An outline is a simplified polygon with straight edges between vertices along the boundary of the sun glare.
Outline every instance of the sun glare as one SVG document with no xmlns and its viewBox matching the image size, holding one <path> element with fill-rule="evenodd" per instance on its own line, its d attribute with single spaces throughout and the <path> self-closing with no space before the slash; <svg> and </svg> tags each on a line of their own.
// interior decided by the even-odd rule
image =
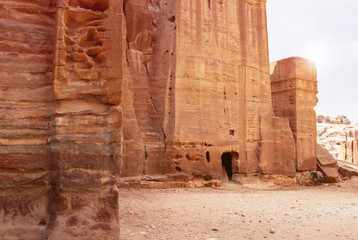
<svg viewBox="0 0 358 240">
<path fill-rule="evenodd" d="M 328 54 L 327 49 L 323 46 L 318 45 L 314 46 L 308 47 L 304 55 L 304 57 L 312 60 L 316 62 L 317 65 L 324 65 L 327 60 Z"/>
</svg>

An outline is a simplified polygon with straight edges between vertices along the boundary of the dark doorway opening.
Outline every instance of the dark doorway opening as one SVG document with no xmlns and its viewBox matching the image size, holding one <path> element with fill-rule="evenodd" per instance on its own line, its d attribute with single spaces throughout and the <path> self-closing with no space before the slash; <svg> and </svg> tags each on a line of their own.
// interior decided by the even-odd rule
<svg viewBox="0 0 358 240">
<path fill-rule="evenodd" d="M 210 152 L 207 151 L 206 154 L 206 158 L 207 162 L 210 162 Z"/>
<path fill-rule="evenodd" d="M 232 180 L 232 174 L 233 176 L 232 167 L 232 156 L 230 152 L 226 152 L 228 153 L 223 153 L 221 157 L 222 162 L 223 178 L 226 178 L 227 175 L 228 180 Z"/>
</svg>

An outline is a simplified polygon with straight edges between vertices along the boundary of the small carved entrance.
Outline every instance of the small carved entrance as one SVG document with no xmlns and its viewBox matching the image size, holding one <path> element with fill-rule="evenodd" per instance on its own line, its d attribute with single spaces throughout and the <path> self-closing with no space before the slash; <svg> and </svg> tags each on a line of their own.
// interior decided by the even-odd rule
<svg viewBox="0 0 358 240">
<path fill-rule="evenodd" d="M 222 162 L 223 180 L 231 180 L 232 178 L 232 157 L 230 152 L 226 152 L 228 153 L 223 153 L 221 157 Z"/>
<path fill-rule="evenodd" d="M 225 181 L 231 181 L 232 179 L 233 174 L 239 173 L 238 172 L 237 165 L 239 156 L 237 152 L 226 152 L 221 155 L 222 164 L 222 173 L 223 175 L 222 180 Z"/>
</svg>

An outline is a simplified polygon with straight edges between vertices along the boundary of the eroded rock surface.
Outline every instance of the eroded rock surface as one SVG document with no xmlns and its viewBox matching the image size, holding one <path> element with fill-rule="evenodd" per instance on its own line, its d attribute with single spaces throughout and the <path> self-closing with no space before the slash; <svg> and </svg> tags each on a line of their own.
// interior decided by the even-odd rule
<svg viewBox="0 0 358 240">
<path fill-rule="evenodd" d="M 174 91 L 174 97 L 168 106 L 174 106 L 168 115 L 169 119 L 173 124 L 167 135 L 167 151 L 170 157 L 166 162 L 169 168 L 199 176 L 210 175 L 216 178 L 221 178 L 221 168 L 226 152 L 232 154 L 232 173 L 248 173 L 257 172 L 291 174 L 295 172 L 293 161 L 294 155 L 291 138 L 288 134 L 286 139 L 276 139 L 276 132 L 289 130 L 287 121 L 273 118 L 271 98 L 268 54 L 266 50 L 268 46 L 265 1 L 178 1 L 176 23 L 177 27 L 176 38 L 176 74 L 168 88 L 169 93 Z M 281 149 L 281 154 L 274 157 L 271 150 L 276 149 Z M 282 141 L 286 143 L 287 148 L 281 148 Z M 266 126 L 271 126 L 270 132 L 266 130 Z M 281 165 L 287 166 L 284 170 Z M 175 160 L 169 161 L 173 156 Z"/>
<path fill-rule="evenodd" d="M 155 181 L 182 181 L 196 183 L 199 178 L 207 185 L 220 182 L 225 171 L 229 180 L 234 174 L 278 174 L 294 177 L 296 171 L 311 168 L 309 159 L 295 165 L 296 153 L 295 137 L 292 133 L 289 119 L 275 117 L 272 105 L 265 0 L 150 0 L 0 0 L 0 71 L 0 213 L 1 219 L 0 232 L 5 239 L 19 238 L 34 239 L 119 239 L 119 227 L 117 183 L 147 179 Z M 315 129 L 310 124 L 314 113 L 310 110 L 316 97 L 311 95 L 308 102 L 296 101 L 307 105 L 298 112 L 297 118 L 308 131 L 301 134 L 305 142 L 297 152 L 311 154 L 315 150 L 308 145 L 315 136 Z M 309 111 L 308 115 L 300 115 L 305 109 Z"/>
<path fill-rule="evenodd" d="M 321 146 L 322 145 L 317 144 L 317 162 L 318 170 L 322 172 L 324 176 L 324 182 L 334 183 L 335 182 L 340 182 L 341 180 L 340 175 L 338 171 L 337 160 L 334 159 L 332 155 L 328 152 L 329 151 Z"/>
<path fill-rule="evenodd" d="M 90 236 L 93 239 L 118 239 L 119 225 L 117 190 L 114 186 L 115 178 L 119 174 L 122 138 L 122 110 L 120 106 L 122 97 L 123 63 L 126 59 L 124 50 L 126 46 L 123 40 L 123 30 L 120 26 L 124 25 L 123 5 L 120 1 L 100 0 L 72 0 L 57 2 L 54 74 L 53 82 L 55 99 L 52 126 L 53 130 L 50 140 L 50 160 L 51 164 L 50 181 L 52 188 L 49 194 L 50 201 L 49 206 L 50 217 L 46 234 L 52 239 L 66 239 Z"/>
<path fill-rule="evenodd" d="M 265 1 L 254 1 L 250 3 L 243 1 L 124 1 L 127 32 L 126 38 L 128 42 L 127 57 L 129 72 L 129 77 L 123 79 L 124 89 L 129 89 L 123 93 L 123 149 L 121 177 L 129 178 L 144 175 L 176 174 L 187 179 L 198 177 L 209 179 L 221 179 L 223 161 L 230 161 L 232 174 L 260 172 L 294 175 L 294 148 L 292 136 L 288 134 L 279 137 L 278 133 L 289 131 L 287 120 L 274 118 L 272 109 L 267 48 L 267 35 Z M 283 142 L 288 148 L 281 148 Z M 274 147 L 281 151 L 271 151 Z"/>
<path fill-rule="evenodd" d="M 317 152 L 316 143 L 317 139 L 316 120 L 316 115 L 314 108 L 318 101 L 316 96 L 317 92 L 317 76 L 315 63 L 310 60 L 297 57 L 293 57 L 275 62 L 271 64 L 271 74 L 272 98 L 275 115 L 284 118 L 288 118 L 290 122 L 290 126 L 296 143 L 296 167 L 298 171 L 316 170 L 316 156 Z"/>
<path fill-rule="evenodd" d="M 100 239 L 119 239 L 118 196 L 114 178 L 119 172 L 119 162 L 122 127 L 121 96 L 122 65 L 126 58 L 121 48 L 121 43 L 126 46 L 122 38 L 121 30 L 112 26 L 122 26 L 124 17 L 120 2 L 114 1 L 84 0 L 48 1 L 32 0 L 0 1 L 1 18 L 0 50 L 1 117 L 0 174 L 0 232 L 3 239 L 71 239 L 75 238 Z"/>
<path fill-rule="evenodd" d="M 50 123 L 54 112 L 53 75 L 53 63 L 54 59 L 53 46 L 56 22 L 56 1 L 19 1 L 0 1 L 0 135 L 0 235 L 2 239 L 42 239 L 45 234 L 49 216 L 47 208 L 49 201 L 48 195 L 50 159 L 49 154 L 50 150 L 49 139 L 52 131 Z"/>
</svg>

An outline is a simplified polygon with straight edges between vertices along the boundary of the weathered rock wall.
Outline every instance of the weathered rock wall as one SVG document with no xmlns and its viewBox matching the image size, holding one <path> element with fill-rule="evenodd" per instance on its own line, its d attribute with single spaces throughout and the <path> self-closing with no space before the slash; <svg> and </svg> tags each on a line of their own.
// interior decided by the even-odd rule
<svg viewBox="0 0 358 240">
<path fill-rule="evenodd" d="M 124 1 L 126 25 L 128 76 L 123 78 L 123 119 L 123 155 L 121 169 L 121 177 L 128 177 L 169 174 L 180 175 L 190 179 L 194 176 L 222 179 L 222 155 L 226 152 L 231 154 L 233 173 L 252 173 L 257 172 L 294 174 L 293 160 L 294 156 L 293 137 L 289 134 L 282 138 L 278 138 L 272 133 L 289 130 L 287 121 L 273 118 L 270 86 L 265 1 L 254 1 L 249 3 L 245 1 L 176 1 L 172 0 L 150 1 Z M 284 153 L 274 157 L 261 149 L 271 149 L 274 145 Z M 267 125 L 277 127 L 272 131 L 261 132 Z M 290 147 L 281 148 L 283 142 Z M 282 165 L 287 166 L 286 170 L 281 169 Z"/>
<path fill-rule="evenodd" d="M 295 144 L 287 119 L 274 117 L 272 108 L 267 36 L 265 0 L 182 0 L 64 0 L 42 1 L 36 0 L 0 1 L 0 23 L 4 27 L 0 39 L 0 69 L 1 139 L 0 174 L 1 178 L 0 211 L 4 224 L 0 228 L 8 239 L 12 233 L 28 239 L 69 239 L 73 238 L 104 239 L 119 239 L 118 196 L 115 185 L 118 179 L 169 175 L 173 180 L 221 179 L 224 171 L 230 176 L 240 173 L 268 173 L 295 176 Z"/>
<path fill-rule="evenodd" d="M 0 23 L 2 27 L 0 46 L 1 51 L 0 62 L 1 105 L 0 186 L 0 207 L 1 223 L 0 232 L 3 239 L 70 239 L 77 238 L 100 239 L 119 239 L 118 195 L 115 186 L 115 176 L 119 174 L 122 145 L 122 111 L 120 107 L 122 90 L 123 63 L 126 58 L 122 48 L 125 44 L 121 26 L 125 26 L 121 1 L 76 1 L 51 1 L 25 0 L 23 1 L 0 1 Z"/>
<path fill-rule="evenodd" d="M 122 110 L 120 106 L 122 98 L 123 61 L 125 63 L 125 41 L 123 41 L 123 27 L 125 23 L 121 1 L 107 0 L 100 0 L 85 1 L 72 0 L 68 1 L 58 1 L 56 21 L 54 90 L 55 98 L 55 109 L 50 147 L 51 151 L 51 171 L 50 180 L 52 187 L 49 198 L 56 204 L 49 204 L 50 220 L 48 227 L 48 236 L 53 239 L 68 239 L 72 237 L 86 237 L 90 234 L 92 239 L 104 238 L 109 239 L 117 239 L 119 235 L 118 199 L 117 192 L 114 186 L 116 180 L 114 176 L 119 176 L 122 146 Z"/>
<path fill-rule="evenodd" d="M 279 141 L 274 141 L 275 136 L 268 132 L 262 132 L 266 126 L 275 126 L 275 130 L 289 130 L 287 122 L 274 123 L 272 108 L 269 69 L 266 12 L 265 1 L 201 1 L 182 1 L 178 2 L 176 20 L 177 26 L 176 49 L 176 73 L 173 86 L 168 90 L 175 91 L 175 111 L 170 114 L 175 114 L 174 133 L 167 141 L 173 145 L 167 148 L 174 153 L 174 162 L 169 163 L 179 172 L 188 172 L 194 175 L 204 176 L 208 175 L 221 178 L 221 158 L 223 153 L 228 152 L 238 154 L 238 158 L 232 162 L 233 173 L 251 173 L 258 172 L 291 174 L 294 172 L 293 161 L 294 147 L 282 148 L 282 141 L 291 146 L 293 136 L 287 135 L 287 139 L 281 138 L 281 146 L 276 145 Z M 282 154 L 276 158 L 268 155 L 266 150 L 262 151 L 265 147 L 269 149 L 278 148 Z M 282 164 L 287 166 L 286 170 L 281 169 Z M 286 158 L 282 157 L 287 150 Z"/>
<path fill-rule="evenodd" d="M 271 64 L 271 74 L 272 98 L 274 111 L 276 116 L 289 119 L 291 129 L 293 133 L 296 144 L 296 167 L 298 171 L 316 170 L 316 155 L 317 151 L 316 146 L 317 139 L 316 116 L 314 109 L 318 101 L 316 96 L 317 92 L 317 77 L 315 63 L 309 60 L 297 57 L 293 57 L 275 62 Z"/>
<path fill-rule="evenodd" d="M 174 78 L 175 66 L 174 56 L 175 48 L 176 25 L 175 20 L 176 1 L 160 0 L 162 1 L 146 1 L 135 0 L 131 1 L 125 1 L 125 12 L 127 32 L 126 36 L 128 47 L 126 54 L 128 63 L 130 76 L 125 81 L 125 88 L 123 104 L 124 114 L 124 133 L 123 160 L 121 176 L 161 175 L 165 173 L 164 167 L 164 163 L 166 148 L 166 136 L 171 132 L 169 122 L 171 100 L 173 92 L 169 90 L 172 78 Z"/>
<path fill-rule="evenodd" d="M 48 170 L 50 165 L 49 152 L 49 138 L 52 131 L 50 122 L 51 122 L 54 110 L 53 99 L 53 43 L 55 32 L 56 1 L 41 1 L 12 0 L 8 1 L 0 1 L 0 130 L 0 234 L 2 239 L 40 239 L 44 237 L 49 216 L 47 209 L 49 199 L 47 192 L 49 183 L 48 178 Z"/>
</svg>

